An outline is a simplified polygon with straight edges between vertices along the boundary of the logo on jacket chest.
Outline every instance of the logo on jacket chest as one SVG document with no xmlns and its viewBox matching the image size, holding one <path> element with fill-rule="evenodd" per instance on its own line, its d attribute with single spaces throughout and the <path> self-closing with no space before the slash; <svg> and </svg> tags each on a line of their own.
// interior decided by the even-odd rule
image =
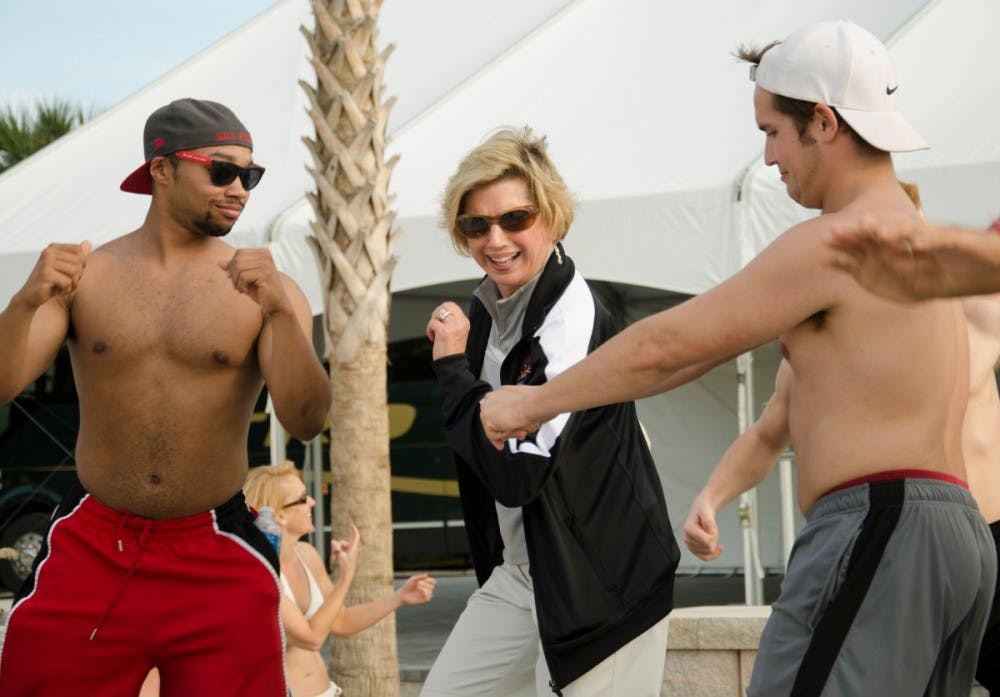
<svg viewBox="0 0 1000 697">
<path fill-rule="evenodd" d="M 530 355 L 524 357 L 521 362 L 515 381 L 515 383 L 520 384 L 526 381 L 532 375 L 532 364 Z"/>
</svg>

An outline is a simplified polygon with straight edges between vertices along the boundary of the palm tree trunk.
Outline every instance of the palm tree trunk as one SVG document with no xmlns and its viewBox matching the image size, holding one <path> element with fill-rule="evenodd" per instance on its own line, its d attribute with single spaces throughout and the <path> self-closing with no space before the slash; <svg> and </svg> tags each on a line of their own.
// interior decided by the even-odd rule
<svg viewBox="0 0 1000 697">
<path fill-rule="evenodd" d="M 362 549 L 348 604 L 372 600 L 392 590 L 392 541 L 386 376 L 386 351 L 389 310 L 389 281 L 396 261 L 392 254 L 394 212 L 389 210 L 388 179 L 395 161 L 384 162 L 386 120 L 392 104 L 381 101 L 383 67 L 391 47 L 379 55 L 375 46 L 380 0 L 311 0 L 316 20 L 315 31 L 302 30 L 310 44 L 317 85 L 301 84 L 309 98 L 316 136 L 305 140 L 312 155 L 316 192 L 309 194 L 315 216 L 310 243 L 321 268 L 326 290 L 325 313 L 333 399 L 331 418 L 330 456 L 332 476 L 331 515 L 334 537 L 345 537 L 353 520 L 362 532 Z M 332 657 L 336 679 L 348 695 L 397 696 L 399 685 L 394 616 L 368 630 L 333 642 Z"/>
</svg>

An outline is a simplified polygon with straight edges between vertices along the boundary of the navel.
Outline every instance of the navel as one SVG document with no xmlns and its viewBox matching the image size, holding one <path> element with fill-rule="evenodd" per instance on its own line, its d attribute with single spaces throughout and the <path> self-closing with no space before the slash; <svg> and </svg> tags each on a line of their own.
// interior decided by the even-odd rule
<svg viewBox="0 0 1000 697">
<path fill-rule="evenodd" d="M 153 485 L 157 485 L 161 484 L 161 477 L 155 473 L 149 475 L 149 483 Z"/>
</svg>

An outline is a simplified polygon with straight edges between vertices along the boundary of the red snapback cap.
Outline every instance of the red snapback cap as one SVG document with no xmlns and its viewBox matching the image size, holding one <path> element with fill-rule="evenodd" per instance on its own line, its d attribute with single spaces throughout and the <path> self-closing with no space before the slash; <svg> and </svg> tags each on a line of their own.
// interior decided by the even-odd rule
<svg viewBox="0 0 1000 697">
<path fill-rule="evenodd" d="M 148 169 L 152 159 L 179 151 L 215 145 L 240 145 L 253 151 L 252 139 L 247 129 L 229 108 L 217 102 L 187 98 L 174 101 L 154 111 L 147 119 L 144 130 L 143 139 L 145 162 L 125 178 L 120 187 L 122 191 L 143 194 L 152 194 L 152 185 Z"/>
</svg>

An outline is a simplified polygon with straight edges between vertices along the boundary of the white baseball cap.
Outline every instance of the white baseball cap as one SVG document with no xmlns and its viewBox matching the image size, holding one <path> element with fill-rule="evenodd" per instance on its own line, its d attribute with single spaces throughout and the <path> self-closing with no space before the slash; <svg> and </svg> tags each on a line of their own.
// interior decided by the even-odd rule
<svg viewBox="0 0 1000 697">
<path fill-rule="evenodd" d="M 878 38 L 850 21 L 835 21 L 813 24 L 797 31 L 764 53 L 758 66 L 751 66 L 751 77 L 759 87 L 773 94 L 834 107 L 841 116 L 863 139 L 876 148 L 890 152 L 903 152 L 925 149 L 930 147 L 898 111 L 897 94 L 899 87 L 887 49 Z"/>
</svg>

